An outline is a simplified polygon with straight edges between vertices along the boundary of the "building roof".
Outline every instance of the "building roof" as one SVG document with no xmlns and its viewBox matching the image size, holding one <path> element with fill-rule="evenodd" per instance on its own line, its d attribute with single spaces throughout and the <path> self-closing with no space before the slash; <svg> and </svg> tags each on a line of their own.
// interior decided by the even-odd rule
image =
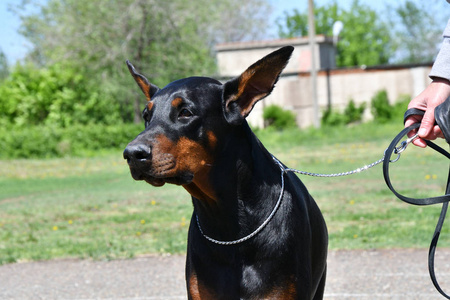
<svg viewBox="0 0 450 300">
<path fill-rule="evenodd" d="M 233 42 L 217 44 L 215 48 L 217 52 L 238 50 L 245 49 L 272 48 L 285 46 L 288 45 L 297 46 L 302 45 L 306 45 L 310 42 L 308 37 L 296 37 L 294 38 L 279 39 L 269 40 L 251 41 L 239 42 Z M 328 37 L 324 35 L 316 35 L 316 43 L 332 43 L 332 37 Z"/>
</svg>

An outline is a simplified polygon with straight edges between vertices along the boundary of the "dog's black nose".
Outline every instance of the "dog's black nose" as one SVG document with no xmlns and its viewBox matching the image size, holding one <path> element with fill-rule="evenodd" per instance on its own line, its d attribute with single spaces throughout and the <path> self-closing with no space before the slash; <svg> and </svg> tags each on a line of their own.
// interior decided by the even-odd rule
<svg viewBox="0 0 450 300">
<path fill-rule="evenodd" d="M 128 145 L 124 151 L 123 154 L 124 159 L 126 159 L 130 164 L 130 161 L 137 160 L 147 160 L 151 158 L 151 149 L 149 146 L 140 144 L 137 144 L 133 145 Z"/>
</svg>

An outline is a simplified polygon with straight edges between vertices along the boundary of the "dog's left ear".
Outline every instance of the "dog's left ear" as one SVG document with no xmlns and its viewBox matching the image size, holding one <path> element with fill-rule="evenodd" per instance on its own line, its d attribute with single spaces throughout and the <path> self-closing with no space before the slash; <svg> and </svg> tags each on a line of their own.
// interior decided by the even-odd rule
<svg viewBox="0 0 450 300">
<path fill-rule="evenodd" d="M 229 81 L 224 84 L 223 101 L 225 117 L 230 124 L 240 124 L 249 114 L 257 102 L 270 94 L 282 71 L 285 68 L 294 49 L 292 46 L 286 46 L 266 56 L 252 65 L 244 72 L 240 76 Z"/>
<path fill-rule="evenodd" d="M 159 89 L 157 86 L 150 83 L 145 76 L 142 75 L 137 72 L 134 67 L 128 59 L 126 63 L 131 74 L 142 91 L 147 99 L 148 102 L 150 102 L 153 96 Z"/>
</svg>

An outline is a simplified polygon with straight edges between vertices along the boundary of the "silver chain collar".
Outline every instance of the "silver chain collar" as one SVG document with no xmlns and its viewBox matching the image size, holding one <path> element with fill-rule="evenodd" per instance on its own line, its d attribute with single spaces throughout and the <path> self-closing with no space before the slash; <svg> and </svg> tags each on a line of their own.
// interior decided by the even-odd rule
<svg viewBox="0 0 450 300">
<path fill-rule="evenodd" d="M 383 162 L 385 155 L 385 153 L 382 158 L 370 164 L 354 170 L 346 172 L 338 173 L 326 174 L 314 173 L 297 170 L 298 169 L 286 168 L 284 167 L 279 160 L 272 156 L 273 160 L 277 163 L 280 168 L 281 172 L 281 191 L 278 199 L 276 204 L 271 213 L 263 223 L 254 231 L 250 234 L 244 237 L 237 240 L 231 241 L 220 241 L 212 238 L 206 235 L 203 231 L 199 221 L 198 215 L 196 213 L 196 221 L 200 232 L 207 240 L 216 244 L 223 245 L 233 245 L 241 243 L 246 241 L 258 234 L 270 221 L 273 217 L 278 209 L 281 203 L 283 196 L 285 183 L 284 180 L 284 174 L 288 172 L 292 172 L 304 175 L 316 177 L 338 177 L 351 175 L 363 172 Z M 396 158 L 389 162 L 395 162 L 399 160 L 401 154 L 411 142 L 415 140 L 418 136 L 418 133 L 402 142 L 398 148 L 396 146 L 394 153 L 397 154 Z"/>
<path fill-rule="evenodd" d="M 276 203 L 271 213 L 261 225 L 254 231 L 250 234 L 244 237 L 237 240 L 231 241 L 220 241 L 212 238 L 206 235 L 203 231 L 199 221 L 198 215 L 196 213 L 196 218 L 197 224 L 201 234 L 208 240 L 216 244 L 223 245 L 233 245 L 238 244 L 244 242 L 258 234 L 270 221 L 273 217 L 278 209 L 281 203 L 283 197 L 284 189 L 284 175 L 287 169 L 285 169 L 283 165 L 273 156 L 274 161 L 277 163 L 280 168 L 281 172 L 281 189 L 280 194 Z"/>
</svg>

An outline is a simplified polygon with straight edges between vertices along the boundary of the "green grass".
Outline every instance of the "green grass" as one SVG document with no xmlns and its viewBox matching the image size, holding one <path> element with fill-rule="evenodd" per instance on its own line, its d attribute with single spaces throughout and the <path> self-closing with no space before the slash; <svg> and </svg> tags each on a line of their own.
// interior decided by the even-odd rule
<svg viewBox="0 0 450 300">
<path fill-rule="evenodd" d="M 144 183 L 133 181 L 119 151 L 101 157 L 84 159 L 80 158 L 37 160 L 0 161 L 0 263 L 28 260 L 38 260 L 59 257 L 91 257 L 101 259 L 106 258 L 131 257 L 140 254 L 162 252 L 180 253 L 185 251 L 185 231 L 187 227 L 191 206 L 188 195 L 175 186 L 167 186 L 161 189 L 155 189 Z"/>
<path fill-rule="evenodd" d="M 330 238 L 330 249 L 351 249 L 428 247 L 440 212 L 440 205 L 429 207 L 412 206 L 398 200 L 386 186 L 382 173 L 382 166 L 378 165 L 372 169 L 353 176 L 334 178 L 316 178 L 299 175 L 321 208 L 327 221 Z M 290 167 L 318 173 L 334 173 L 352 170 L 380 159 L 392 139 L 403 127 L 392 124 L 363 124 L 357 127 L 328 129 L 310 134 L 321 137 L 315 139 L 300 135 L 299 139 L 304 139 L 302 145 L 296 144 L 294 132 L 276 136 L 262 134 L 262 140 L 266 141 L 268 148 Z M 391 165 L 391 180 L 398 191 L 408 196 L 416 198 L 443 195 L 447 176 L 449 163 L 446 158 L 429 149 L 423 149 L 410 145 L 397 163 Z M 439 245 L 448 247 L 450 243 L 449 231 L 445 226 Z M 446 143 L 441 140 L 439 144 L 447 149 Z"/>
<path fill-rule="evenodd" d="M 185 253 L 187 232 L 192 209 L 189 195 L 181 187 L 166 185 L 161 188 L 155 188 L 143 182 L 132 181 L 126 164 L 121 157 L 121 150 L 87 158 L 66 158 L 35 160 L 0 160 L 0 263 L 70 257 L 104 259 L 125 258 L 150 253 Z M 396 198 L 387 188 L 382 177 L 381 166 L 377 166 L 370 170 L 350 177 L 324 179 L 300 176 L 323 211 L 329 229 L 331 249 L 348 249 L 428 247 L 441 207 L 420 207 L 407 205 Z M 401 130 L 401 125 L 387 124 L 383 125 L 363 124 L 353 127 L 326 128 L 319 130 L 257 131 L 258 135 L 269 150 L 289 166 L 307 171 L 326 173 L 342 172 L 357 168 L 379 159 L 392 138 Z M 448 162 L 429 148 L 424 150 L 411 146 L 404 153 L 399 162 L 392 165 L 392 178 L 395 188 L 413 198 L 443 194 L 447 176 Z M 450 247 L 450 231 L 445 227 L 439 246 Z"/>
</svg>

